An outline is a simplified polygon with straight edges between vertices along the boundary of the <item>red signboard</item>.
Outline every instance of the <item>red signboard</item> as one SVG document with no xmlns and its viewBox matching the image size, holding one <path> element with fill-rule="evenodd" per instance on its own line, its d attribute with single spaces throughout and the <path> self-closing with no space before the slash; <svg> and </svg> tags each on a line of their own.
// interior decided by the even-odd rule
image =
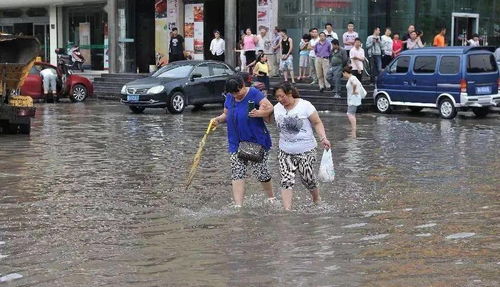
<svg viewBox="0 0 500 287">
<path fill-rule="evenodd" d="M 352 4 L 352 0 L 315 0 L 315 7 L 318 8 L 346 8 L 351 6 Z"/>
</svg>

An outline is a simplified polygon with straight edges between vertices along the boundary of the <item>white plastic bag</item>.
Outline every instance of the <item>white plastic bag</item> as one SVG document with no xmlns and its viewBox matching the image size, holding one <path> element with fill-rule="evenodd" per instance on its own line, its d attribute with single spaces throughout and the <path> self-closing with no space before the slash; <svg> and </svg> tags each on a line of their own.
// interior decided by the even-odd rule
<svg viewBox="0 0 500 287">
<path fill-rule="evenodd" d="M 331 149 L 325 150 L 327 149 L 325 149 L 322 157 L 318 176 L 321 182 L 333 182 L 335 177 L 335 173 Z"/>
</svg>

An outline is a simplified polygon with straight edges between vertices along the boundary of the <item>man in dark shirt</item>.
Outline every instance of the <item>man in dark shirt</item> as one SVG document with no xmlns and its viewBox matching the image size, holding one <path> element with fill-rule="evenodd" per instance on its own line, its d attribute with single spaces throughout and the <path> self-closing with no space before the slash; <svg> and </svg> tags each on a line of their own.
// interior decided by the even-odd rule
<svg viewBox="0 0 500 287">
<path fill-rule="evenodd" d="M 180 35 L 178 33 L 178 29 L 174 27 L 172 30 L 169 48 L 169 62 L 173 62 L 183 60 L 185 59 L 184 54 L 184 38 Z"/>
<path fill-rule="evenodd" d="M 403 35 L 402 39 L 403 43 L 403 50 L 407 50 L 406 40 L 407 42 L 409 38 L 410 40 L 410 35 L 414 30 L 415 32 L 415 26 L 413 25 L 409 25 L 408 29 L 408 33 L 404 35 Z"/>
</svg>

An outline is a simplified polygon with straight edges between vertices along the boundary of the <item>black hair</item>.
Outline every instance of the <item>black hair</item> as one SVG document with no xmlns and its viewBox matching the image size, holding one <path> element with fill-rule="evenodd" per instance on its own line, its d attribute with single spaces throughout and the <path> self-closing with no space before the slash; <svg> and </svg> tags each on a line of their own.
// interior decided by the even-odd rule
<svg viewBox="0 0 500 287">
<path fill-rule="evenodd" d="M 326 36 L 326 33 L 322 32 L 320 32 L 319 35 L 320 35 L 322 34 Z"/>
<path fill-rule="evenodd" d="M 256 62 L 260 62 L 262 58 L 266 56 L 266 55 L 262 53 L 263 54 L 259 54 L 256 59 Z"/>
<path fill-rule="evenodd" d="M 359 37 L 354 39 L 356 40 L 354 41 L 358 41 L 362 42 L 360 38 Z"/>
<path fill-rule="evenodd" d="M 347 73 L 352 74 L 352 67 L 347 65 L 345 67 L 344 65 L 343 72 Z"/>
<path fill-rule="evenodd" d="M 477 33 L 473 33 L 475 34 L 472 34 L 472 38 L 477 37 L 479 38 L 479 35 Z"/>
<path fill-rule="evenodd" d="M 304 34 L 302 37 L 302 39 L 307 40 L 311 40 L 311 38 L 310 34 Z"/>
<path fill-rule="evenodd" d="M 378 29 L 380 29 L 379 25 L 378 27 L 377 25 L 373 30 L 373 32 Z"/>
<path fill-rule="evenodd" d="M 387 27 L 386 26 L 385 31 L 389 30 L 392 31 L 391 27 Z"/>
<path fill-rule="evenodd" d="M 333 39 L 332 41 L 332 45 L 340 45 L 339 40 L 337 39 Z"/>
<path fill-rule="evenodd" d="M 282 32 L 286 34 L 287 34 L 287 29 L 281 29 L 280 32 Z"/>
<path fill-rule="evenodd" d="M 354 25 L 355 24 L 351 21 L 347 23 L 349 24 L 347 25 L 351 25 L 350 24 Z"/>
<path fill-rule="evenodd" d="M 260 49 L 256 52 L 259 54 L 264 54 L 264 50 Z"/>
<path fill-rule="evenodd" d="M 316 27 L 312 28 L 308 31 L 311 32 L 314 30 L 318 30 L 318 28 L 314 28 Z"/>
<path fill-rule="evenodd" d="M 397 35 L 400 36 L 400 33 L 399 32 L 395 32 L 394 31 L 393 36 Z"/>
<path fill-rule="evenodd" d="M 228 93 L 234 93 L 240 91 L 245 85 L 244 81 L 241 75 L 233 75 L 226 80 L 225 87 L 225 91 Z"/>
<path fill-rule="evenodd" d="M 276 99 L 276 93 L 278 90 L 282 90 L 285 94 L 289 94 L 291 93 L 293 98 L 300 98 L 300 96 L 297 89 L 289 82 L 282 82 L 273 88 L 273 95 Z"/>
<path fill-rule="evenodd" d="M 325 25 L 325 29 L 327 26 L 332 26 L 332 27 L 334 26 L 330 23 L 326 23 Z"/>
<path fill-rule="evenodd" d="M 177 27 L 173 27 L 171 31 L 173 32 L 174 31 L 178 31 L 178 28 Z"/>
</svg>

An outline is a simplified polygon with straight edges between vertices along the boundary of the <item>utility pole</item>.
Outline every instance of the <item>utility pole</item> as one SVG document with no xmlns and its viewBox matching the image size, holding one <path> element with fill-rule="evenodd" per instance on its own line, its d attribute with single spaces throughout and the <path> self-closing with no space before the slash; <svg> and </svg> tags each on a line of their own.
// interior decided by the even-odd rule
<svg viewBox="0 0 500 287">
<path fill-rule="evenodd" d="M 225 0 L 225 28 L 224 26 L 225 35 L 224 36 L 226 45 L 225 56 L 225 62 L 230 65 L 234 67 L 236 66 L 235 59 L 235 52 L 234 50 L 236 46 L 237 38 L 236 25 L 237 25 L 236 21 L 237 17 L 237 0 Z"/>
</svg>

